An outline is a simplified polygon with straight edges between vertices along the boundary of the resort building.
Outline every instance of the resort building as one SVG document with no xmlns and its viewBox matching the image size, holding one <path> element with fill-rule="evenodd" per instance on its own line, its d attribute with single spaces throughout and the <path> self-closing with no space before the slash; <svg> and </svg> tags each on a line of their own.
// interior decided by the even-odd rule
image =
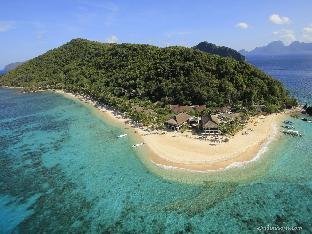
<svg viewBox="0 0 312 234">
<path fill-rule="evenodd" d="M 206 105 L 197 105 L 193 107 L 195 111 L 198 111 L 196 112 L 200 113 L 207 109 Z"/>
<path fill-rule="evenodd" d="M 201 127 L 205 134 L 218 134 L 220 133 L 219 126 L 220 122 L 218 118 L 216 116 L 212 115 L 203 115 L 201 119 Z"/>
<path fill-rule="evenodd" d="M 170 105 L 171 112 L 172 111 L 175 113 L 189 112 L 193 110 L 192 106 L 188 106 L 176 105 Z"/>
<path fill-rule="evenodd" d="M 188 123 L 188 122 L 191 118 L 191 116 L 185 113 L 179 113 L 165 122 L 165 125 L 170 129 L 174 130 L 179 131 L 182 126 Z"/>
<path fill-rule="evenodd" d="M 170 105 L 169 107 L 172 112 L 177 113 L 187 112 L 196 111 L 200 113 L 201 112 L 205 110 L 206 109 L 206 105 L 194 105 L 190 106 L 184 105 L 185 106 L 181 105 Z"/>
</svg>

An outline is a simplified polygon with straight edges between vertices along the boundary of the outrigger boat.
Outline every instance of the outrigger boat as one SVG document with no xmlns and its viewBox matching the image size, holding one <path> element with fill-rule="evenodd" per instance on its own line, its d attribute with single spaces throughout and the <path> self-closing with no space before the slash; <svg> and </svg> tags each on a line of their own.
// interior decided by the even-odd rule
<svg viewBox="0 0 312 234">
<path fill-rule="evenodd" d="M 123 134 L 116 137 L 118 138 L 122 138 L 126 136 L 127 136 L 127 134 Z"/>
<path fill-rule="evenodd" d="M 289 125 L 293 125 L 293 122 L 289 121 L 285 121 L 282 123 Z"/>
<path fill-rule="evenodd" d="M 141 142 L 143 143 L 140 143 L 132 145 L 133 148 L 135 148 L 143 145 L 145 143 Z"/>
<path fill-rule="evenodd" d="M 310 123 L 312 123 L 312 120 L 310 120 L 306 118 L 302 118 L 303 121 Z"/>
<path fill-rule="evenodd" d="M 285 125 L 281 127 L 284 127 L 282 128 L 290 129 L 294 129 L 294 126 L 286 125 Z"/>
<path fill-rule="evenodd" d="M 299 131 L 291 130 L 283 130 L 282 132 L 285 134 L 293 136 L 298 136 L 302 137 L 302 135 Z"/>
</svg>

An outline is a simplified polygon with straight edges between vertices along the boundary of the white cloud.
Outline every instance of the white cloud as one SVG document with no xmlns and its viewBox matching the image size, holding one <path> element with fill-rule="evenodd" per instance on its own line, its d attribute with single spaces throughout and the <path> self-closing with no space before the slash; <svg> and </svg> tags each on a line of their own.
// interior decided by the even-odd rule
<svg viewBox="0 0 312 234">
<path fill-rule="evenodd" d="M 294 31 L 285 29 L 282 29 L 282 30 L 274 32 L 273 34 L 279 37 L 279 39 L 286 43 L 287 44 L 289 44 L 297 39 L 296 38 Z"/>
<path fill-rule="evenodd" d="M 275 24 L 289 24 L 291 22 L 289 18 L 285 16 L 281 16 L 277 14 L 272 14 L 269 18 L 270 21 Z"/>
<path fill-rule="evenodd" d="M 14 28 L 15 23 L 12 21 L 0 21 L 0 32 L 5 32 Z"/>
<path fill-rule="evenodd" d="M 236 24 L 236 28 L 237 27 L 241 29 L 248 29 L 249 27 L 249 25 L 245 22 L 238 22 L 240 23 Z"/>
<path fill-rule="evenodd" d="M 119 40 L 117 36 L 113 35 L 109 37 L 106 39 L 107 44 L 108 43 L 118 43 Z"/>
<path fill-rule="evenodd" d="M 303 37 L 305 41 L 311 42 L 312 40 L 312 23 L 311 25 L 304 28 L 303 31 Z"/>
</svg>

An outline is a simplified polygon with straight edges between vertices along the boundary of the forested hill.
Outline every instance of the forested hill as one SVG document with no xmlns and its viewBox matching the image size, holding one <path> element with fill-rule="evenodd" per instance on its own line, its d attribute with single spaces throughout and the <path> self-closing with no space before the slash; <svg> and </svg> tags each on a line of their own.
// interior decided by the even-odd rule
<svg viewBox="0 0 312 234">
<path fill-rule="evenodd" d="M 110 44 L 90 41 L 82 39 L 75 39 L 58 48 L 52 50 L 23 64 L 16 69 L 2 76 L 0 80 L 0 85 L 65 89 L 75 92 L 90 94 L 96 98 L 113 105 L 117 105 L 116 100 L 142 100 L 167 104 L 205 104 L 209 106 L 219 106 L 240 104 L 247 106 L 258 104 L 273 105 L 278 108 L 291 101 L 281 83 L 273 79 L 253 66 L 245 62 L 210 54 L 184 47 L 174 47 L 160 48 L 155 46 L 135 44 Z"/>
<path fill-rule="evenodd" d="M 193 47 L 193 49 L 197 49 L 201 51 L 213 54 L 218 55 L 225 57 L 229 57 L 233 58 L 238 61 L 245 61 L 245 57 L 237 51 L 228 47 L 222 46 L 218 46 L 214 44 L 203 41 L 205 42 L 201 42 L 197 45 Z"/>
</svg>

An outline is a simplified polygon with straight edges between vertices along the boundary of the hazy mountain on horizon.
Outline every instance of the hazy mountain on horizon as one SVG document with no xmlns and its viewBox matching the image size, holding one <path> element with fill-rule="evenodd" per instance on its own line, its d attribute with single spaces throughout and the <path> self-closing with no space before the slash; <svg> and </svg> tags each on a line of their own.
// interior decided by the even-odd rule
<svg viewBox="0 0 312 234">
<path fill-rule="evenodd" d="M 245 50 L 244 49 L 239 51 L 239 52 L 245 56 L 252 55 L 282 55 L 303 54 L 312 54 L 312 43 L 308 43 L 296 41 L 292 42 L 289 46 L 285 45 L 282 41 L 274 41 L 265 46 L 259 47 L 257 47 L 249 52 Z"/>
<path fill-rule="evenodd" d="M 11 71 L 15 69 L 19 66 L 25 62 L 13 62 L 15 63 L 11 63 L 5 66 L 3 70 L 0 71 L 3 71 L 5 73 Z"/>
</svg>

